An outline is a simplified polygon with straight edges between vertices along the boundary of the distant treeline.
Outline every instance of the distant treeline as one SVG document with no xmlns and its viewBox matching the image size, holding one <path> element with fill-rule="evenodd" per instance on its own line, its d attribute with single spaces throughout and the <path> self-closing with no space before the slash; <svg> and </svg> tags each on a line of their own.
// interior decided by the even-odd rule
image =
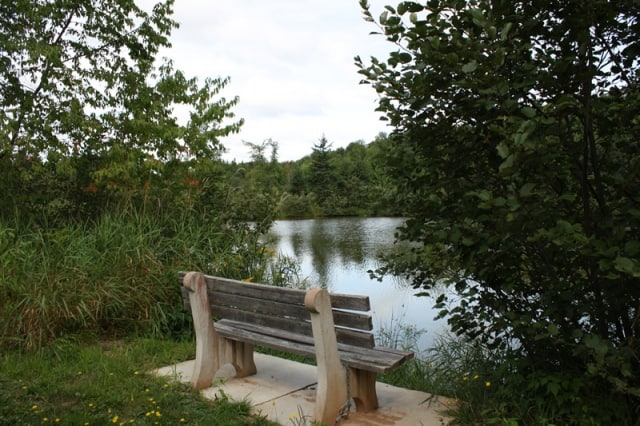
<svg viewBox="0 0 640 426">
<path fill-rule="evenodd" d="M 334 149 L 324 136 L 314 145 L 311 154 L 296 161 L 278 162 L 278 143 L 268 140 L 260 144 L 247 143 L 251 153 L 251 161 L 247 163 L 226 165 L 229 169 L 229 182 L 235 201 L 244 206 L 240 210 L 251 219 L 262 218 L 269 209 L 276 218 L 294 218 L 336 216 L 365 216 L 398 215 L 402 213 L 401 207 L 394 202 L 396 191 L 385 169 L 385 156 L 390 148 L 389 137 L 381 133 L 370 143 L 359 141 L 350 143 L 347 147 Z"/>
<path fill-rule="evenodd" d="M 114 151 L 101 155 L 80 153 L 63 157 L 43 159 L 32 156 L 5 158 L 1 173 L 2 200 L 0 215 L 6 218 L 19 218 L 48 225 L 62 225 L 70 219 L 84 220 L 97 218 L 105 211 L 119 210 L 123 206 L 156 211 L 188 208 L 200 214 L 218 215 L 233 222 L 246 220 L 261 221 L 279 218 L 297 218 L 331 216 L 363 216 L 400 215 L 402 206 L 395 202 L 396 190 L 385 169 L 384 159 L 390 149 L 390 141 L 384 133 L 369 143 L 358 141 L 336 149 L 323 136 L 314 146 L 311 154 L 296 161 L 279 162 L 278 157 L 278 143 L 269 139 L 259 144 L 246 143 L 251 154 L 251 161 L 240 163 L 223 161 L 219 158 L 182 161 L 155 162 L 150 157 L 138 158 L 125 152 Z"/>
</svg>

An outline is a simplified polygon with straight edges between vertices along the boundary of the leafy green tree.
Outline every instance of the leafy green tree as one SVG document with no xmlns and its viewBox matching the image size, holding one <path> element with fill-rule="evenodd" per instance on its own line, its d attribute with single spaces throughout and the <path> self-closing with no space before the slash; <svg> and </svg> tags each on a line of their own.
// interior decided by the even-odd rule
<svg viewBox="0 0 640 426">
<path fill-rule="evenodd" d="M 388 155 L 391 149 L 391 141 L 387 134 L 381 133 L 367 146 L 366 155 L 366 162 L 369 166 L 371 170 L 371 176 L 368 190 L 369 194 L 367 204 L 370 214 L 375 215 L 404 216 L 404 206 L 395 202 L 396 189 L 388 170 L 387 161 Z"/>
<path fill-rule="evenodd" d="M 415 286 L 429 290 L 442 282 L 453 285 L 461 301 L 449 308 L 443 295 L 439 304 L 455 332 L 483 342 L 491 349 L 507 353 L 510 360 L 494 396 L 505 398 L 512 409 L 516 400 L 528 407 L 518 413 L 525 422 L 532 412 L 558 423 L 634 424 L 640 420 L 640 212 L 640 88 L 639 84 L 640 6 L 636 1 L 577 0 L 549 1 L 432 0 L 424 3 L 405 1 L 394 7 L 388 6 L 376 21 L 365 0 L 361 1 L 366 20 L 375 21 L 383 35 L 398 48 L 386 60 L 356 61 L 365 80 L 380 94 L 379 109 L 394 128 L 389 164 L 410 218 L 400 236 L 417 244 L 413 257 L 392 259 L 386 270 L 412 275 Z"/>
<path fill-rule="evenodd" d="M 188 78 L 169 61 L 157 62 L 156 57 L 161 47 L 169 46 L 170 31 L 178 25 L 171 18 L 173 0 L 157 3 L 151 12 L 145 12 L 132 0 L 108 0 L 97 2 L 86 0 L 17 0 L 0 5 L 0 160 L 3 166 L 4 183 L 25 183 L 29 173 L 18 169 L 25 160 L 53 163 L 66 162 L 68 169 L 49 178 L 76 182 L 75 188 L 91 187 L 112 192 L 136 193 L 152 178 L 162 174 L 163 165 L 173 161 L 188 161 L 198 158 L 218 158 L 222 149 L 218 139 L 240 129 L 241 121 L 225 124 L 233 115 L 230 110 L 238 101 L 217 96 L 227 83 L 227 79 L 206 79 L 202 85 L 195 79 Z M 190 112 L 185 124 L 172 113 L 176 105 L 186 105 Z M 24 187 L 0 184 L 2 194 L 12 194 Z M 11 211 L 20 208 L 20 204 L 6 198 L 5 209 Z M 54 195 L 66 197 L 70 194 L 62 192 Z"/>
<path fill-rule="evenodd" d="M 299 164 L 295 164 L 289 180 L 288 192 L 295 195 L 299 195 L 306 192 L 306 182 L 304 174 L 300 165 Z"/>
</svg>

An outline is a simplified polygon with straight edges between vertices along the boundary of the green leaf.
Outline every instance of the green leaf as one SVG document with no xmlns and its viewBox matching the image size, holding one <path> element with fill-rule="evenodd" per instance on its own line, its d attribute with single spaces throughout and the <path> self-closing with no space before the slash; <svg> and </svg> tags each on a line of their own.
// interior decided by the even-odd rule
<svg viewBox="0 0 640 426">
<path fill-rule="evenodd" d="M 462 71 L 465 73 L 471 73 L 475 71 L 477 69 L 478 65 L 476 61 L 474 60 L 470 62 L 464 65 L 463 64 Z"/>
<path fill-rule="evenodd" d="M 513 23 L 511 22 L 507 22 L 504 26 L 501 32 L 500 39 L 501 37 L 501 41 L 505 41 L 507 38 L 510 31 L 513 26 Z"/>
<path fill-rule="evenodd" d="M 630 256 L 638 256 L 640 253 L 640 241 L 634 240 L 630 241 L 629 241 L 625 244 L 624 249 L 625 253 L 629 255 Z"/>
<path fill-rule="evenodd" d="M 535 186 L 535 184 L 533 183 L 525 183 L 520 189 L 519 193 L 521 197 L 526 197 L 530 195 L 531 195 L 532 191 Z"/>
<path fill-rule="evenodd" d="M 614 260 L 615 269 L 621 272 L 633 275 L 635 277 L 640 277 L 640 268 L 637 261 L 626 257 L 619 256 Z"/>
<path fill-rule="evenodd" d="M 487 18 L 486 18 L 481 10 L 477 9 L 470 9 L 469 12 L 470 13 L 472 17 L 473 23 L 482 28 L 485 28 L 488 24 Z"/>
<path fill-rule="evenodd" d="M 500 164 L 499 169 L 501 171 L 506 171 L 510 170 L 513 166 L 514 162 L 515 159 L 513 154 L 511 154 Z"/>
<path fill-rule="evenodd" d="M 506 143 L 502 142 L 498 144 L 496 148 L 499 156 L 504 159 L 505 158 L 510 154 L 510 152 L 509 148 Z"/>
<path fill-rule="evenodd" d="M 402 63 L 406 64 L 412 61 L 412 55 L 406 52 L 400 52 L 398 56 L 398 60 Z"/>
<path fill-rule="evenodd" d="M 525 117 L 530 119 L 536 116 L 536 111 L 534 108 L 528 107 L 523 107 L 521 110 L 522 113 Z"/>
</svg>

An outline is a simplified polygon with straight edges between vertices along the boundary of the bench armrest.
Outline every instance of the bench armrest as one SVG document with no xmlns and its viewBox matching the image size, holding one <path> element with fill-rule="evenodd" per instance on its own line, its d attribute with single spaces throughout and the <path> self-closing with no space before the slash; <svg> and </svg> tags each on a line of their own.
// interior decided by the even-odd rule
<svg viewBox="0 0 640 426">
<path fill-rule="evenodd" d="M 318 373 L 318 381 L 315 411 L 315 419 L 333 425 L 336 421 L 336 416 L 348 401 L 346 372 L 340 361 L 331 305 L 329 294 L 326 289 L 315 288 L 308 291 L 305 296 L 305 305 L 310 312 Z"/>
<path fill-rule="evenodd" d="M 212 318 L 207 292 L 207 285 L 203 274 L 198 272 L 188 272 L 183 279 L 183 286 L 189 290 L 189 298 L 194 327 L 196 338 L 196 357 L 192 374 L 191 381 L 192 386 L 197 389 L 203 389 L 210 386 L 215 374 L 220 367 L 217 352 L 218 346 L 216 341 L 218 337 L 214 328 Z"/>
</svg>

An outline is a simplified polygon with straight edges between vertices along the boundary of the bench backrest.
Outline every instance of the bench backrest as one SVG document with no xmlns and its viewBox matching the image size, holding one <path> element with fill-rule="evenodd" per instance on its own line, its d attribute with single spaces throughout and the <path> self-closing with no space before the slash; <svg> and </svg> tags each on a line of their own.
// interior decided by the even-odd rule
<svg viewBox="0 0 640 426">
<path fill-rule="evenodd" d="M 304 303 L 306 291 L 246 282 L 213 276 L 205 275 L 209 302 L 214 319 L 229 319 L 279 329 L 312 337 L 310 314 Z M 337 339 L 339 343 L 368 348 L 374 347 L 373 327 L 368 296 L 337 294 L 330 294 Z M 185 307 L 190 310 L 189 290 L 181 286 Z M 181 283 L 185 273 L 181 272 L 178 277 Z"/>
</svg>

